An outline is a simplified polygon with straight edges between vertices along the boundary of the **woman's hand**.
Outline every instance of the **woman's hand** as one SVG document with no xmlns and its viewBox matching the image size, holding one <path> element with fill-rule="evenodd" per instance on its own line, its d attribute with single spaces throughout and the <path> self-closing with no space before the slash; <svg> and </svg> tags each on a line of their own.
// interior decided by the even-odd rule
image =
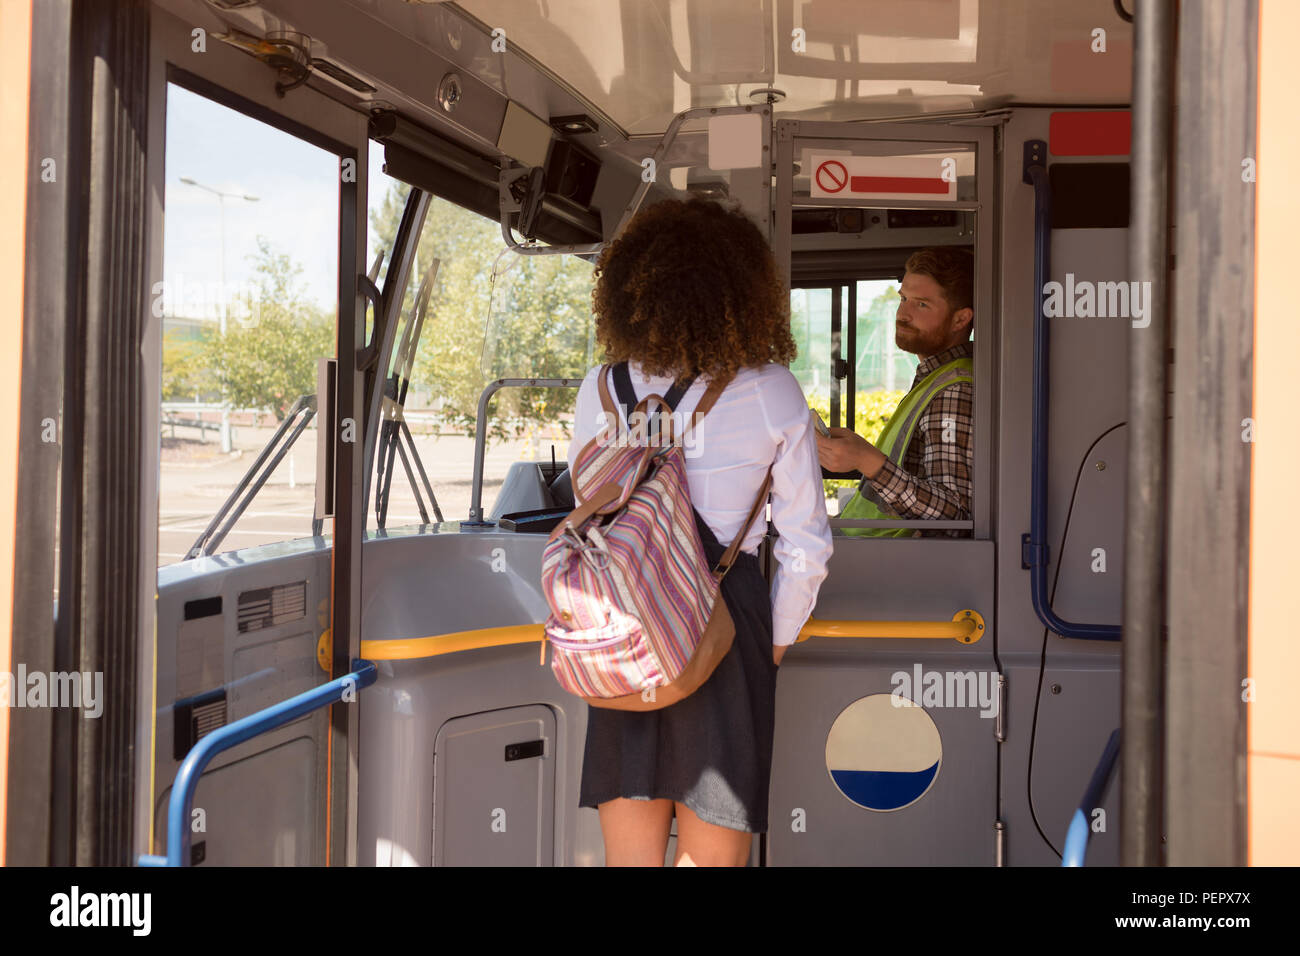
<svg viewBox="0 0 1300 956">
<path fill-rule="evenodd" d="M 784 655 L 790 645 L 774 646 L 773 651 L 774 660 L 775 664 L 779 666 Z"/>
</svg>

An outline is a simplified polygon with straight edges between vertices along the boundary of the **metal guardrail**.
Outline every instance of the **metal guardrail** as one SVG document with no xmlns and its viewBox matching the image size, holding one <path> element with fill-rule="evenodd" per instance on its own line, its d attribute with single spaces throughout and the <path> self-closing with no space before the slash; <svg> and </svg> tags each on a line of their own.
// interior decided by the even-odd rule
<svg viewBox="0 0 1300 956">
<path fill-rule="evenodd" d="M 167 856 L 141 855 L 136 862 L 141 866 L 162 867 L 181 867 L 189 865 L 191 848 L 190 831 L 191 806 L 200 777 L 209 762 L 221 752 L 292 721 L 314 710 L 344 700 L 346 696 L 374 683 L 377 678 L 377 667 L 372 661 L 353 660 L 351 673 L 264 709 L 205 735 L 186 755 L 176 775 L 169 800 L 167 826 Z"/>
<path fill-rule="evenodd" d="M 461 522 L 461 527 L 489 528 L 495 526 L 495 522 L 483 520 L 482 497 L 487 431 L 487 405 L 496 392 L 505 387 L 532 387 L 579 388 L 582 383 L 582 378 L 502 378 L 489 383 L 481 394 L 477 409 L 471 499 L 468 519 Z"/>
<path fill-rule="evenodd" d="M 1091 778 L 1088 786 L 1070 822 L 1062 855 L 1062 867 L 1083 867 L 1091 831 L 1089 823 L 1089 814 L 1099 803 L 1103 792 L 1112 773 L 1120 749 L 1121 731 L 1118 727 L 1112 733 Z"/>
<path fill-rule="evenodd" d="M 220 422 L 208 422 L 201 419 L 190 419 L 164 415 L 160 420 L 160 427 L 165 428 L 171 427 L 172 432 L 171 437 L 175 438 L 175 429 L 179 427 L 196 429 L 202 432 L 210 430 L 220 432 Z"/>
</svg>

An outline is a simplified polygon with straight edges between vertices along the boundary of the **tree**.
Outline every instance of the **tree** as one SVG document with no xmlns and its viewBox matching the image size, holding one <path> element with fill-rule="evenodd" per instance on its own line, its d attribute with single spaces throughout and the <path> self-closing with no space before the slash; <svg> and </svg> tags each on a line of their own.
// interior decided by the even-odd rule
<svg viewBox="0 0 1300 956">
<path fill-rule="evenodd" d="M 162 350 L 162 401 L 188 401 L 216 392 L 219 386 L 208 364 L 205 353 L 209 334 L 206 329 L 196 338 L 185 337 L 174 329 L 164 334 Z"/>
<path fill-rule="evenodd" d="M 326 316 L 306 299 L 300 280 L 302 269 L 286 254 L 275 252 L 264 238 L 258 236 L 258 252 L 250 257 L 255 263 L 254 294 L 248 302 L 236 302 L 228 318 L 226 334 L 212 333 L 201 351 L 232 408 L 268 408 L 282 422 L 291 406 L 301 395 L 316 393 L 317 359 L 335 355 L 335 317 Z"/>
<path fill-rule="evenodd" d="M 878 387 L 889 392 L 909 384 L 917 362 L 915 357 L 895 347 L 895 321 L 900 295 L 897 287 L 890 285 L 872 301 L 867 311 L 859 316 L 856 359 L 857 381 L 859 387 Z"/>
<path fill-rule="evenodd" d="M 592 265 L 573 256 L 523 256 L 505 251 L 499 224 L 434 196 L 422 230 L 402 308 L 402 322 L 408 320 L 419 284 L 436 259 L 439 265 L 412 374 L 414 387 L 438 397 L 445 421 L 472 433 L 479 398 L 486 383 L 501 377 L 580 377 L 597 358 L 593 353 L 591 306 Z M 503 389 L 489 406 L 489 435 L 501 439 L 521 433 L 532 424 L 554 423 L 573 409 L 576 389 Z M 407 189 L 394 186 L 370 218 L 376 246 L 372 253 L 391 250 Z"/>
</svg>

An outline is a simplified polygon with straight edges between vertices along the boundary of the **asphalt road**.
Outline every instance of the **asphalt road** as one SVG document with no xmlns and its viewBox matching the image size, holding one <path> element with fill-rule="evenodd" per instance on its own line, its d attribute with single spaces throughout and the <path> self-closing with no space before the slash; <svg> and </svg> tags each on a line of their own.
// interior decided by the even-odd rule
<svg viewBox="0 0 1300 956">
<path fill-rule="evenodd" d="M 179 427 L 174 441 L 164 429 L 159 501 L 159 566 L 180 562 L 274 433 L 272 428 L 236 427 L 231 456 L 221 456 L 216 437 L 209 431 L 206 443 L 197 442 L 198 430 Z M 221 552 L 310 536 L 315 492 L 316 434 L 314 427 L 306 429 L 217 550 Z M 462 436 L 415 436 L 416 445 L 445 520 L 458 520 L 468 515 L 471 490 L 473 439 Z M 485 462 L 484 509 L 489 510 L 511 463 L 534 457 L 527 439 L 489 445 Z M 421 523 L 418 508 L 398 458 L 390 499 L 387 528 Z M 550 458 L 551 439 L 537 442 L 537 457 Z M 568 440 L 557 437 L 554 442 L 557 459 L 567 455 Z M 375 528 L 372 492 L 366 527 Z M 327 520 L 324 533 L 331 531 Z"/>
</svg>

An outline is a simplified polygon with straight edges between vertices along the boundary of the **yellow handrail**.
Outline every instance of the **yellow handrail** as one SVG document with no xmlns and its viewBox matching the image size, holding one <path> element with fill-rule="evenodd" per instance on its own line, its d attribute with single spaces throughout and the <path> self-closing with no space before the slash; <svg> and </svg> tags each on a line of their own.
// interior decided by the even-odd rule
<svg viewBox="0 0 1300 956">
<path fill-rule="evenodd" d="M 368 660 L 410 660 L 481 648 L 540 642 L 542 635 L 542 623 L 525 624 L 470 630 L 417 638 L 386 640 L 362 640 L 361 645 L 361 658 Z"/>
<path fill-rule="evenodd" d="M 966 644 L 978 642 L 984 635 L 985 626 L 982 616 L 974 610 L 964 609 L 954 615 L 951 622 L 935 621 L 878 621 L 822 620 L 810 618 L 801 630 L 796 642 L 802 642 L 812 637 L 884 638 L 891 639 L 953 639 Z"/>
<path fill-rule="evenodd" d="M 482 648 L 539 642 L 542 637 L 542 625 L 534 623 L 470 630 L 417 638 L 382 640 L 362 640 L 361 657 L 367 660 L 412 660 Z M 893 639 L 951 639 L 968 644 L 978 642 L 984 635 L 985 626 L 982 616 L 974 610 L 961 610 L 949 621 L 861 621 L 808 619 L 797 639 L 800 643 L 812 637 L 884 638 Z"/>
</svg>

